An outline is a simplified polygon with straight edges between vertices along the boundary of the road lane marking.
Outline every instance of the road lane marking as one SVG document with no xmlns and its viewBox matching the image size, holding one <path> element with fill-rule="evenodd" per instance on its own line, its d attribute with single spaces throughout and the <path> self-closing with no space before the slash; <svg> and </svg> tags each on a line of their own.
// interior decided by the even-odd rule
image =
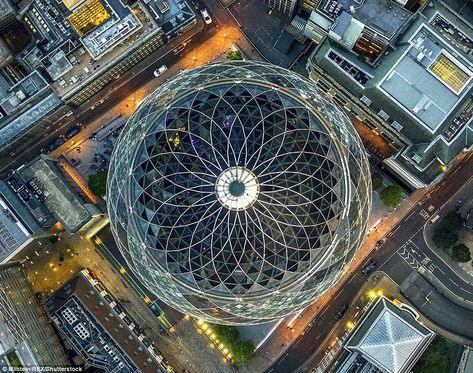
<svg viewBox="0 0 473 373">
<path fill-rule="evenodd" d="M 356 272 L 347 282 L 347 284 L 351 284 L 350 283 L 356 276 Z"/>
</svg>

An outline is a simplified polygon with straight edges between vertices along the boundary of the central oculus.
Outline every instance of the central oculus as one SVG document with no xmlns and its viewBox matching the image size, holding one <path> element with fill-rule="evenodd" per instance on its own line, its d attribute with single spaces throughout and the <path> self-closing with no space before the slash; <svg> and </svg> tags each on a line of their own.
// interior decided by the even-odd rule
<svg viewBox="0 0 473 373">
<path fill-rule="evenodd" d="M 217 178 L 215 186 L 215 192 L 220 203 L 228 209 L 238 211 L 244 210 L 252 206 L 257 199 L 259 194 L 259 183 L 257 178 L 254 173 L 244 167 L 238 166 L 234 166 L 223 171 Z"/>
</svg>

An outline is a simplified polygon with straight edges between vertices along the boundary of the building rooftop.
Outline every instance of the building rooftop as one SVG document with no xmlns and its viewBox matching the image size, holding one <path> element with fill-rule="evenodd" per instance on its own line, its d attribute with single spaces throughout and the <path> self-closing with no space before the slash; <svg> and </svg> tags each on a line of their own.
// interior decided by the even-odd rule
<svg viewBox="0 0 473 373">
<path fill-rule="evenodd" d="M 77 195 L 71 189 L 64 177 L 51 158 L 42 156 L 37 158 L 31 163 L 22 169 L 20 172 L 22 179 L 27 183 L 33 181 L 42 192 L 45 197 L 42 202 L 55 217 L 59 220 L 66 230 L 73 232 L 79 229 L 90 219 L 91 215 Z"/>
<path fill-rule="evenodd" d="M 7 200 L 0 191 L 0 262 L 2 262 L 9 257 L 20 248 L 24 247 L 30 239 L 32 234 L 23 223 L 20 218 L 11 207 L 8 200 Z"/>
<path fill-rule="evenodd" d="M 41 65 L 44 59 L 56 54 L 58 50 L 63 50 L 66 54 L 79 46 L 79 40 L 71 26 L 67 20 L 70 11 L 60 2 L 52 0 L 35 0 L 29 4 L 23 16 L 23 21 L 36 40 L 27 50 L 27 51 L 21 58 L 33 69 Z M 54 59 L 48 62 L 44 62 L 46 66 L 53 63 Z"/>
<path fill-rule="evenodd" d="M 0 130 L 0 147 L 4 147 L 10 143 L 39 120 L 43 118 L 61 104 L 60 98 L 54 93 L 51 93 L 38 103 L 5 125 Z"/>
<path fill-rule="evenodd" d="M 19 262 L 0 265 L 0 366 L 4 366 L 5 355 L 14 349 L 21 357 L 23 365 L 30 366 L 48 366 L 53 367 L 70 365 L 55 333 L 35 297 L 20 263 Z"/>
<path fill-rule="evenodd" d="M 367 0 L 363 1 L 355 0 L 322 0 L 318 6 L 318 10 L 327 15 L 333 19 L 337 17 L 340 10 L 344 10 L 347 14 L 345 18 L 351 16 L 360 22 L 380 33 L 385 37 L 390 39 L 408 22 L 412 15 L 412 13 L 395 2 L 390 0 Z"/>
<path fill-rule="evenodd" d="M 195 19 L 195 14 L 193 10 L 185 0 L 149 0 L 147 1 L 143 1 L 143 4 L 158 26 L 162 27 L 166 35 L 169 36 Z"/>
<path fill-rule="evenodd" d="M 383 371 L 391 373 L 396 373 L 407 372 L 415 363 L 434 336 L 433 332 L 422 325 L 414 318 L 410 311 L 406 311 L 394 305 L 386 297 L 381 297 L 374 306 L 370 309 L 357 328 L 356 328 L 346 344 L 346 349 L 359 353 L 364 358 Z"/>
<path fill-rule="evenodd" d="M 138 325 L 126 315 L 124 311 L 111 296 L 102 284 L 91 278 L 87 270 L 83 270 L 50 297 L 45 304 L 47 313 L 72 346 L 87 362 L 108 372 L 125 372 L 139 371 L 145 373 L 167 372 L 161 362 L 162 358 L 147 341 Z"/>
<path fill-rule="evenodd" d="M 10 87 L 6 96 L 0 99 L 0 106 L 7 115 L 11 115 L 22 107 L 44 89 L 48 87 L 48 83 L 46 81 L 37 71 L 34 71 L 21 80 L 16 84 Z"/>
<path fill-rule="evenodd" d="M 72 11 L 77 7 L 81 5 L 88 0 L 62 0 L 62 2 L 68 9 Z"/>
<path fill-rule="evenodd" d="M 138 19 L 129 9 L 124 7 L 118 0 L 90 0 L 87 4 L 74 13 L 71 17 L 75 17 L 75 15 L 87 6 L 94 6 L 95 11 L 89 11 L 83 15 L 90 20 L 87 22 L 81 21 L 83 33 L 78 33 L 82 37 L 81 41 L 94 59 L 98 59 L 110 50 L 123 39 L 129 36 L 142 27 L 141 23 Z M 82 16 L 78 18 L 82 21 Z"/>
<path fill-rule="evenodd" d="M 440 39 L 424 28 L 422 28 L 413 36 L 410 47 L 405 55 L 394 65 L 392 69 L 384 78 L 380 85 L 381 89 L 412 115 L 416 117 L 432 133 L 436 131 L 439 126 L 450 112 L 458 103 L 467 86 L 471 84 L 473 72 L 468 70 L 461 61 L 454 57 L 447 51 L 445 46 Z"/>
</svg>

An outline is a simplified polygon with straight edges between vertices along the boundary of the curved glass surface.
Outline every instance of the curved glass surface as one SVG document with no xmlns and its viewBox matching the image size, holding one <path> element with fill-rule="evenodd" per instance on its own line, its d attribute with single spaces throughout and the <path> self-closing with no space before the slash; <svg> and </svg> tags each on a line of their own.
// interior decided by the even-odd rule
<svg viewBox="0 0 473 373">
<path fill-rule="evenodd" d="M 180 74 L 151 94 L 139 107 L 126 126 L 112 155 L 108 186 L 108 207 L 114 235 L 129 264 L 157 296 L 181 311 L 218 323 L 257 323 L 279 318 L 309 304 L 331 286 L 341 274 L 361 243 L 370 206 L 370 176 L 362 144 L 347 117 L 322 95 L 313 83 L 294 73 L 269 64 L 233 61 L 210 65 Z"/>
</svg>

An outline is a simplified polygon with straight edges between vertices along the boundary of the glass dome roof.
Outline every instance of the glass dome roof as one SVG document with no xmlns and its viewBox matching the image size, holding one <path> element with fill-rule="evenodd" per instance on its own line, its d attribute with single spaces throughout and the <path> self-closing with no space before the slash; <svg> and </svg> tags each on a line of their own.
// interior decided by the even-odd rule
<svg viewBox="0 0 473 373">
<path fill-rule="evenodd" d="M 360 141 L 348 120 L 340 111 L 319 94 L 313 84 L 296 74 L 268 64 L 241 62 L 228 62 L 211 65 L 181 74 L 154 92 L 142 103 L 125 128 L 112 157 L 108 188 L 108 203 L 114 234 L 129 263 L 157 295 L 175 307 L 196 316 L 227 323 L 256 322 L 282 316 L 310 302 L 334 282 L 362 239 L 370 204 L 369 173 Z M 267 314 L 251 315 L 251 305 L 264 304 L 271 309 Z M 271 299 L 282 299 L 284 294 L 288 302 L 284 310 L 276 304 L 271 308 Z M 169 293 L 170 287 L 176 290 L 173 295 Z"/>
</svg>

